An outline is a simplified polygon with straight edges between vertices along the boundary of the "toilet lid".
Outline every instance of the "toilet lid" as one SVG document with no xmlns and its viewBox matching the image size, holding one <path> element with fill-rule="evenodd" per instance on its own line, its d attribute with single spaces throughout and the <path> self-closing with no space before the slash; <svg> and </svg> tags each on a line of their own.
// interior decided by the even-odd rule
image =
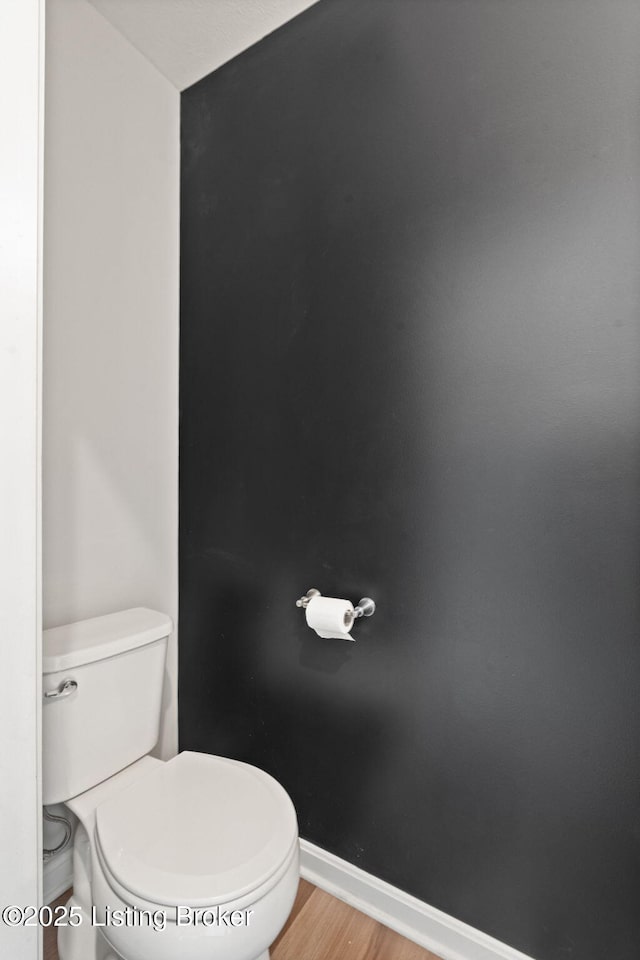
<svg viewBox="0 0 640 960">
<path fill-rule="evenodd" d="M 96 835 L 105 862 L 115 879 L 133 894 L 160 905 L 210 906 L 240 898 L 264 883 L 285 861 L 297 836 L 297 822 L 292 802 L 283 788 L 265 772 L 242 762 L 186 751 L 158 767 L 99 806 L 96 812 Z"/>
</svg>

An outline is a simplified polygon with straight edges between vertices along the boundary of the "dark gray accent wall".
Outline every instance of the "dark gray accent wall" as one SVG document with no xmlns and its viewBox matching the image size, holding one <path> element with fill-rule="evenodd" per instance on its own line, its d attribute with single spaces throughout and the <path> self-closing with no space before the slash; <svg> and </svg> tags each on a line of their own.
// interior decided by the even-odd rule
<svg viewBox="0 0 640 960">
<path fill-rule="evenodd" d="M 233 756 L 265 768 L 282 782 L 296 803 L 302 836 L 539 960 L 637 960 L 640 937 L 640 110 L 640 5 L 624 0 L 325 0 L 183 94 L 180 505 L 180 747 Z M 293 602 L 312 585 L 328 596 L 376 598 L 379 612 L 354 628 L 355 643 L 317 638 Z"/>
</svg>

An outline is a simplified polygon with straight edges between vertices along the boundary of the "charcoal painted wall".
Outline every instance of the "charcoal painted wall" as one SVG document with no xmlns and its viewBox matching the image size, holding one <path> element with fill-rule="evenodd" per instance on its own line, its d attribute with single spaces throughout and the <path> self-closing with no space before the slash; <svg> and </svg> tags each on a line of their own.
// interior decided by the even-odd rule
<svg viewBox="0 0 640 960">
<path fill-rule="evenodd" d="M 302 836 L 540 960 L 635 960 L 640 937 L 640 667 L 638 583 L 640 547 L 640 117 L 640 6 L 632 0 L 325 0 L 183 94 L 180 544 L 180 747 L 239 757 L 274 773 L 295 799 Z M 313 585 L 327 595 L 376 598 L 378 613 L 354 628 L 355 644 L 317 638 L 293 602 Z"/>
</svg>

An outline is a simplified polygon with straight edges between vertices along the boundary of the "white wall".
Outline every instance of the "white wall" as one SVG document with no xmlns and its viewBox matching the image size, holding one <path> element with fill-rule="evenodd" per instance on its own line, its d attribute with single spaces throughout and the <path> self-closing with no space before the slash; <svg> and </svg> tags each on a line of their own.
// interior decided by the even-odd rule
<svg viewBox="0 0 640 960">
<path fill-rule="evenodd" d="M 51 626 L 143 604 L 177 617 L 177 555 L 179 95 L 175 88 L 85 0 L 47 0 L 44 266 L 43 580 L 44 626 Z M 176 636 L 170 643 L 160 755 L 168 757 L 177 750 Z"/>
<path fill-rule="evenodd" d="M 43 65 L 42 32 L 43 6 L 39 0 L 4 0 L 0 5 L 0 128 L 3 134 L 0 155 L 0 447 L 3 456 L 0 472 L 0 644 L 3 684 L 0 707 L 0 906 L 37 904 L 40 896 L 40 802 L 39 745 L 41 684 L 40 679 L 40 417 L 42 106 Z M 40 947 L 40 931 L 36 928 L 11 928 L 0 922 L 0 956 L 18 960 L 36 960 Z"/>
</svg>

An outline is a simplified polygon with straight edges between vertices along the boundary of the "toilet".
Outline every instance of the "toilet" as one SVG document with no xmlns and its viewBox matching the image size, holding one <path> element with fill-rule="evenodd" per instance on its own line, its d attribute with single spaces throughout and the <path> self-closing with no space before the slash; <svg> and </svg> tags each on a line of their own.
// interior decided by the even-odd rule
<svg viewBox="0 0 640 960">
<path fill-rule="evenodd" d="M 158 740 L 165 653 L 173 622 L 168 616 L 145 608 L 137 608 L 43 631 L 43 804 L 63 803 L 78 819 L 73 854 L 73 894 L 67 904 L 66 925 L 58 927 L 59 960 L 269 960 L 269 947 L 282 928 L 293 906 L 299 879 L 298 827 L 294 807 L 283 787 L 266 772 L 237 760 L 186 751 L 165 763 L 148 755 Z"/>
</svg>

